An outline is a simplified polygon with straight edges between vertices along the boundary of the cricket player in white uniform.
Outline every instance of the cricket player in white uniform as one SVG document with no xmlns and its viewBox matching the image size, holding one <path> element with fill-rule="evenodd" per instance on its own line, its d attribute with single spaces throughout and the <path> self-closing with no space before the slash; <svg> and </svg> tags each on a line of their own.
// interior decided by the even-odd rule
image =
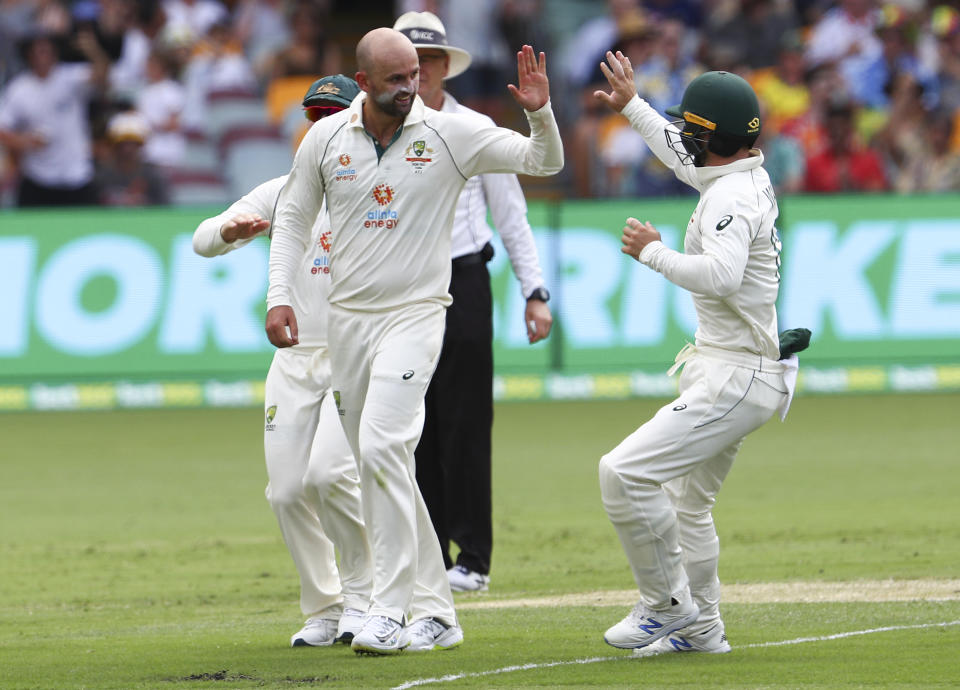
<svg viewBox="0 0 960 690">
<path fill-rule="evenodd" d="M 297 263 L 289 296 L 303 318 L 298 345 L 276 351 L 266 379 L 264 445 L 269 482 L 265 493 L 278 521 L 281 532 L 299 573 L 301 585 L 301 609 L 307 617 L 305 626 L 290 639 L 293 646 L 330 646 L 335 640 L 349 643 L 360 628 L 369 603 L 372 584 L 372 560 L 361 511 L 359 479 L 355 461 L 340 424 L 330 385 L 330 361 L 326 331 L 329 287 L 329 250 L 333 235 L 325 209 L 321 208 L 312 224 L 309 244 Z M 230 252 L 269 232 L 278 198 L 288 176 L 282 176 L 261 184 L 222 213 L 203 221 L 194 232 L 193 247 L 198 254 L 210 257 Z M 304 99 L 307 118 L 316 120 L 343 109 L 359 91 L 354 81 L 341 74 L 314 81 Z M 338 572 L 334 546 L 340 551 L 340 567 Z"/>
<path fill-rule="evenodd" d="M 761 129 L 757 97 L 745 80 L 726 72 L 707 72 L 690 83 L 680 104 L 667 112 L 683 119 L 671 125 L 637 95 L 629 59 L 610 52 L 601 67 L 613 92 L 596 91 L 595 96 L 626 117 L 656 155 L 684 182 L 700 191 L 700 200 L 687 228 L 683 253 L 666 248 L 653 226 L 630 217 L 623 231 L 622 251 L 691 292 L 698 317 L 695 345 L 683 347 L 670 374 L 683 366 L 678 397 L 601 459 L 599 473 L 603 503 L 623 545 L 639 591 L 639 602 L 628 616 L 605 632 L 604 641 L 618 648 L 646 648 L 642 654 L 676 651 L 730 652 L 719 610 L 720 586 L 717 572 L 719 543 L 710 510 L 745 436 L 765 423 L 777 410 L 785 416 L 796 375 L 796 355 L 780 351 L 775 304 L 779 287 L 780 241 L 774 224 L 778 214 L 776 199 L 759 150 L 751 148 Z"/>
<path fill-rule="evenodd" d="M 534 175 L 551 175 L 563 167 L 562 143 L 550 105 L 544 54 L 538 59 L 529 45 L 518 54 L 518 86 L 507 87 L 528 115 L 530 137 L 471 118 L 428 110 L 417 96 L 419 62 L 415 47 L 404 34 L 384 27 L 366 34 L 357 45 L 358 81 L 363 92 L 348 109 L 315 125 L 304 138 L 279 203 L 271 246 L 267 331 L 272 343 L 282 347 L 297 343 L 298 322 L 290 295 L 295 269 L 308 241 L 310 226 L 325 198 L 336 237 L 331 250 L 330 336 L 332 343 L 333 384 L 348 439 L 359 462 L 364 515 L 373 550 L 374 584 L 369 617 L 351 644 L 357 653 L 391 654 L 403 650 L 453 646 L 463 640 L 436 535 L 415 480 L 413 453 L 421 432 L 424 394 L 439 356 L 449 295 L 451 227 L 459 193 L 468 177 L 485 172 L 521 172 Z"/>
<path fill-rule="evenodd" d="M 424 427 L 416 453 L 416 477 L 436 531 L 453 591 L 484 591 L 488 589 L 493 541 L 491 491 L 491 472 L 493 408 L 493 307 L 487 263 L 491 259 L 493 230 L 487 222 L 488 210 L 504 245 L 526 301 L 524 317 L 529 343 L 536 343 L 550 335 L 552 319 L 534 237 L 527 218 L 527 205 L 516 174 L 485 174 L 469 178 L 459 196 L 452 229 L 452 270 L 450 291 L 453 301 L 446 314 L 446 327 L 441 354 L 427 393 Z M 468 52 L 447 44 L 445 28 L 436 14 L 411 11 L 400 16 L 392 27 L 410 38 L 416 47 L 420 62 L 419 94 L 427 108 L 481 118 L 493 126 L 493 120 L 458 103 L 444 88 L 444 80 L 466 71 L 472 59 Z M 459 550 L 455 564 L 450 557 L 450 541 L 457 543 Z"/>
</svg>

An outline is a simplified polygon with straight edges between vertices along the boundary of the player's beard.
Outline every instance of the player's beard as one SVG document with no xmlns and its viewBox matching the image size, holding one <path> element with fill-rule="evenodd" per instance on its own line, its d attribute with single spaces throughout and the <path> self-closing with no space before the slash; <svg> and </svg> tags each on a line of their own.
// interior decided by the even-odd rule
<svg viewBox="0 0 960 690">
<path fill-rule="evenodd" d="M 373 99 L 380 111 L 391 117 L 403 118 L 411 111 L 416 91 L 415 89 L 400 87 L 400 88 L 383 91 L 374 95 Z M 397 98 L 403 98 L 409 96 L 409 99 L 405 102 L 398 102 Z"/>
</svg>

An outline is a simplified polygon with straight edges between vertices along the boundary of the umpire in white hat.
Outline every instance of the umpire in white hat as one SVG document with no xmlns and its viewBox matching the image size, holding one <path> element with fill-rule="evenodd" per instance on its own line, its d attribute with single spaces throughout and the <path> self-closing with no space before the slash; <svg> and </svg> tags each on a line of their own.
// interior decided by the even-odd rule
<svg viewBox="0 0 960 690">
<path fill-rule="evenodd" d="M 493 256 L 492 231 L 486 221 L 488 210 L 505 246 L 526 303 L 524 320 L 530 344 L 548 337 L 553 322 L 523 193 L 515 174 L 485 174 L 469 179 L 460 196 L 453 221 L 451 294 L 454 300 L 446 315 L 446 328 L 440 360 L 426 395 L 426 419 L 416 454 L 417 480 L 439 539 L 453 591 L 483 591 L 489 587 L 492 544 L 491 494 L 491 435 L 493 416 L 492 298 L 487 263 Z M 420 63 L 419 95 L 429 108 L 476 118 L 489 118 L 458 103 L 444 88 L 444 80 L 459 75 L 469 67 L 472 58 L 467 51 L 448 45 L 442 21 L 431 12 L 407 12 L 398 18 L 393 28 L 409 37 L 417 49 Z M 451 541 L 460 549 L 455 562 L 450 555 Z"/>
</svg>

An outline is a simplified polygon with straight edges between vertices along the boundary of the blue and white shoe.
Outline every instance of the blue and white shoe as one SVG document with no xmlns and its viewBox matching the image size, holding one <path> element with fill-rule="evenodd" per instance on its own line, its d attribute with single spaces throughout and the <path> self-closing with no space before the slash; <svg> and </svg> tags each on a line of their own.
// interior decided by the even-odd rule
<svg viewBox="0 0 960 690">
<path fill-rule="evenodd" d="M 604 636 L 604 641 L 611 646 L 624 649 L 633 649 L 647 646 L 695 622 L 699 614 L 699 608 L 687 595 L 666 610 L 652 610 L 640 603 L 621 621 L 607 630 Z"/>
<path fill-rule="evenodd" d="M 723 623 L 718 623 L 704 632 L 696 633 L 688 632 L 688 630 L 679 630 L 663 638 L 648 646 L 634 650 L 634 656 L 644 657 L 677 652 L 697 652 L 719 654 L 731 652 L 731 647 L 726 637 Z"/>
</svg>

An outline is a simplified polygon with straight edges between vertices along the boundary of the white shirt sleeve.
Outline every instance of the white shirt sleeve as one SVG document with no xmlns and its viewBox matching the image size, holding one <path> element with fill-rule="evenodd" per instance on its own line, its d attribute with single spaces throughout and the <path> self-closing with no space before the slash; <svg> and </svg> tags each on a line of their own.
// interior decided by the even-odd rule
<svg viewBox="0 0 960 690">
<path fill-rule="evenodd" d="M 253 237 L 228 243 L 223 240 L 220 229 L 225 222 L 241 213 L 254 214 L 271 221 L 279 193 L 287 177 L 281 176 L 260 185 L 239 200 L 235 202 L 222 213 L 202 221 L 195 230 L 193 237 L 193 249 L 199 255 L 209 257 L 221 255 L 244 246 L 252 241 Z M 269 234 L 268 229 L 255 236 Z"/>
<path fill-rule="evenodd" d="M 620 113 L 628 119 L 633 129 L 642 136 L 647 145 L 660 161 L 674 172 L 675 176 L 682 182 L 699 190 L 700 186 L 695 174 L 696 168 L 692 165 L 682 163 L 676 152 L 669 145 L 664 131 L 669 130 L 679 136 L 679 130 L 636 94 Z"/>
<path fill-rule="evenodd" d="M 500 235 L 509 257 L 515 274 L 520 282 L 522 294 L 526 298 L 537 288 L 544 285 L 536 245 L 527 217 L 527 207 L 522 189 L 516 176 L 511 174 L 487 174 L 480 177 L 495 229 Z"/>
<path fill-rule="evenodd" d="M 748 258 L 751 239 L 751 224 L 749 215 L 737 209 L 736 200 L 729 200 L 720 211 L 704 211 L 702 215 L 711 218 L 719 218 L 729 214 L 732 220 L 720 230 L 713 227 L 701 227 L 702 253 L 693 255 L 674 251 L 658 241 L 652 242 L 643 249 L 639 258 L 641 262 L 662 274 L 673 283 L 691 292 L 707 296 L 721 298 L 729 296 L 741 287 Z"/>
<path fill-rule="evenodd" d="M 268 309 L 280 305 L 292 305 L 291 289 L 294 283 L 295 273 L 310 241 L 312 227 L 319 213 L 324 200 L 324 184 L 319 171 L 321 163 L 320 159 L 330 132 L 318 124 L 309 129 L 296 154 L 290 174 L 278 200 L 271 238 L 269 268 Z"/>
<path fill-rule="evenodd" d="M 463 122 L 474 122 L 472 131 L 465 130 L 460 142 L 464 156 L 460 166 L 465 178 L 484 173 L 496 172 L 507 173 L 521 173 L 536 176 L 548 176 L 561 171 L 564 161 L 563 146 L 556 120 L 549 101 L 536 112 L 525 111 L 531 130 L 530 136 L 526 137 L 512 130 L 491 125 L 476 128 L 475 124 L 478 120 L 464 118 Z"/>
</svg>

